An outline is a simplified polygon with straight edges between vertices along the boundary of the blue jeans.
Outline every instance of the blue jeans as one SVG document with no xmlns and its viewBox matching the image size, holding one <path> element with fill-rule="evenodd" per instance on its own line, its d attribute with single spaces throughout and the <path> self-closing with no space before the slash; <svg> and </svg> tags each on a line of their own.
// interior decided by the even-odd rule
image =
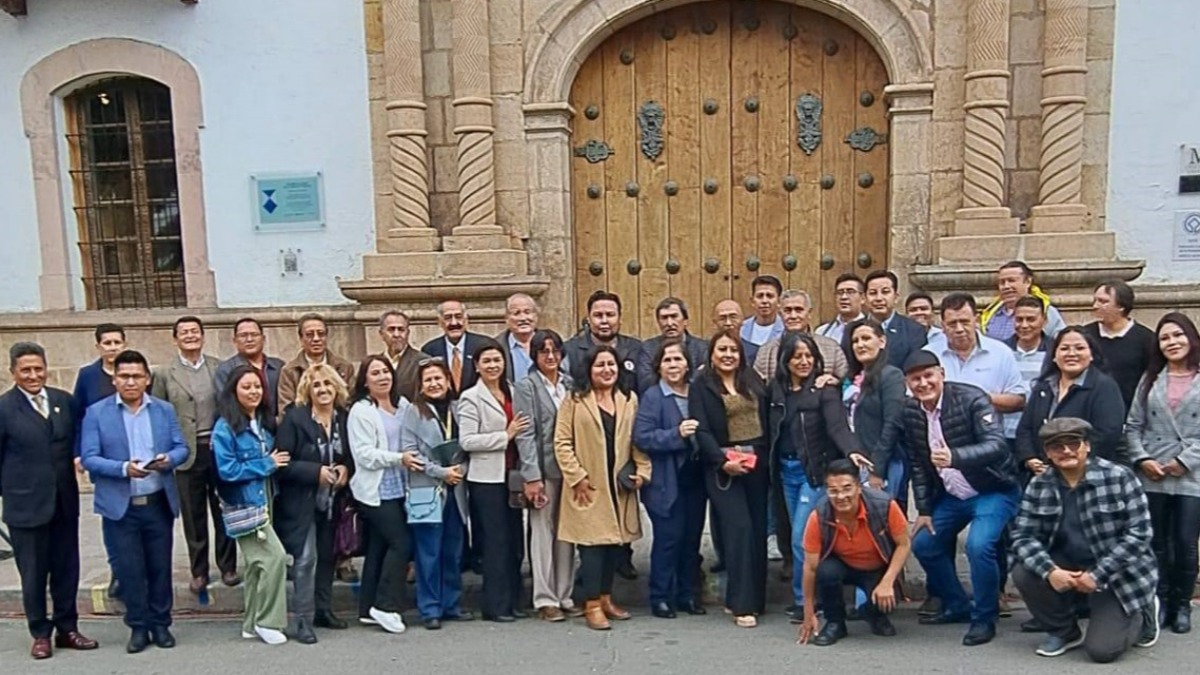
<svg viewBox="0 0 1200 675">
<path fill-rule="evenodd" d="M 783 491 L 792 529 L 793 577 L 792 582 L 795 605 L 802 606 L 804 602 L 803 587 L 804 548 L 803 543 L 805 527 L 812 511 L 825 492 L 823 487 L 814 488 L 809 485 L 803 462 L 797 459 L 780 459 L 780 486 Z"/>
<path fill-rule="evenodd" d="M 981 494 L 966 500 L 961 500 L 947 494 L 941 496 L 933 508 L 932 517 L 934 533 L 922 529 L 913 540 L 913 552 L 925 571 L 930 594 L 942 598 L 944 614 L 970 614 L 971 622 L 994 623 L 998 615 L 1000 572 L 997 554 L 999 541 L 1005 529 L 1018 510 L 1020 493 L 1016 488 L 1007 491 Z M 955 571 L 954 560 L 957 536 L 967 525 L 971 525 L 966 544 L 974 599 L 973 605 Z"/>
<path fill-rule="evenodd" d="M 896 456 L 888 462 L 886 473 L 886 490 L 897 502 L 903 511 L 907 512 L 909 480 L 907 458 Z"/>
<path fill-rule="evenodd" d="M 417 604 L 422 620 L 457 616 L 461 613 L 460 604 L 462 590 L 461 569 L 465 535 L 465 529 L 452 487 L 448 489 L 443 509 L 442 524 L 413 524 L 411 529 L 415 543 L 415 580 Z"/>
</svg>

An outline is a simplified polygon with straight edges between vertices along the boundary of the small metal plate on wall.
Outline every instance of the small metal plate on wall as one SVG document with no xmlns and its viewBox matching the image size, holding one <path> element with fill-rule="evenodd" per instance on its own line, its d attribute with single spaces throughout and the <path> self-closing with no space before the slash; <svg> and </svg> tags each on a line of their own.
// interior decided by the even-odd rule
<svg viewBox="0 0 1200 675">
<path fill-rule="evenodd" d="M 615 153 L 608 144 L 603 141 L 594 139 L 590 139 L 582 146 L 577 147 L 573 149 L 574 156 L 583 158 L 589 163 L 595 164 L 606 160 Z"/>
</svg>

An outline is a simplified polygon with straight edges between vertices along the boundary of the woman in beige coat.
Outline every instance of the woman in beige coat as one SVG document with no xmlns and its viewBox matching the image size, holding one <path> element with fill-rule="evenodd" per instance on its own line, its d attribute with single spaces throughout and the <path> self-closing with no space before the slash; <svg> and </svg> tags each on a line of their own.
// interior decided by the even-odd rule
<svg viewBox="0 0 1200 675">
<path fill-rule="evenodd" d="M 576 381 L 575 392 L 563 402 L 556 421 L 554 443 L 556 459 L 568 489 L 562 492 L 557 538 L 578 545 L 581 561 L 581 588 L 586 601 L 585 616 L 589 629 L 604 630 L 610 628 L 609 619 L 626 620 L 631 615 L 612 602 L 611 593 L 616 566 L 622 545 L 639 539 L 643 535 L 635 491 L 650 481 L 652 467 L 647 457 L 633 446 L 631 440 L 637 405 L 636 396 L 617 391 L 618 357 L 613 347 L 601 345 L 589 354 L 587 376 Z M 623 468 L 631 463 L 632 475 L 626 477 L 632 489 L 623 488 L 618 478 Z"/>
</svg>

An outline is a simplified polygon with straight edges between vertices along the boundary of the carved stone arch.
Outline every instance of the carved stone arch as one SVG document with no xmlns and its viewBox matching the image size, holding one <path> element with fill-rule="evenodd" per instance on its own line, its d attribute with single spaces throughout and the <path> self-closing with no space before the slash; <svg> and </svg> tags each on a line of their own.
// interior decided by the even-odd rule
<svg viewBox="0 0 1200 675">
<path fill-rule="evenodd" d="M 46 56 L 28 70 L 21 81 L 20 98 L 25 133 L 30 143 L 42 268 L 39 282 L 42 310 L 74 310 L 71 290 L 73 279 L 67 248 L 68 206 L 64 201 L 58 140 L 65 131 L 57 128 L 56 110 L 65 96 L 103 76 L 131 75 L 159 82 L 170 89 L 171 95 L 181 225 L 188 307 L 216 307 L 215 281 L 209 262 L 198 131 L 203 127 L 202 101 L 199 77 L 193 65 L 177 53 L 158 45 L 125 38 L 105 38 L 76 43 Z"/>
</svg>

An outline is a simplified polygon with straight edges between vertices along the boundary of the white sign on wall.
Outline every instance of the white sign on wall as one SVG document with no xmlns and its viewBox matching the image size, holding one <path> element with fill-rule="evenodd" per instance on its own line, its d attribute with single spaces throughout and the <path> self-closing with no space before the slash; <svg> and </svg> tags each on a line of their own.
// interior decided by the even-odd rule
<svg viewBox="0 0 1200 675">
<path fill-rule="evenodd" d="M 1200 261 L 1200 211 L 1175 211 L 1175 224 L 1173 238 L 1173 259 L 1177 261 Z"/>
</svg>

